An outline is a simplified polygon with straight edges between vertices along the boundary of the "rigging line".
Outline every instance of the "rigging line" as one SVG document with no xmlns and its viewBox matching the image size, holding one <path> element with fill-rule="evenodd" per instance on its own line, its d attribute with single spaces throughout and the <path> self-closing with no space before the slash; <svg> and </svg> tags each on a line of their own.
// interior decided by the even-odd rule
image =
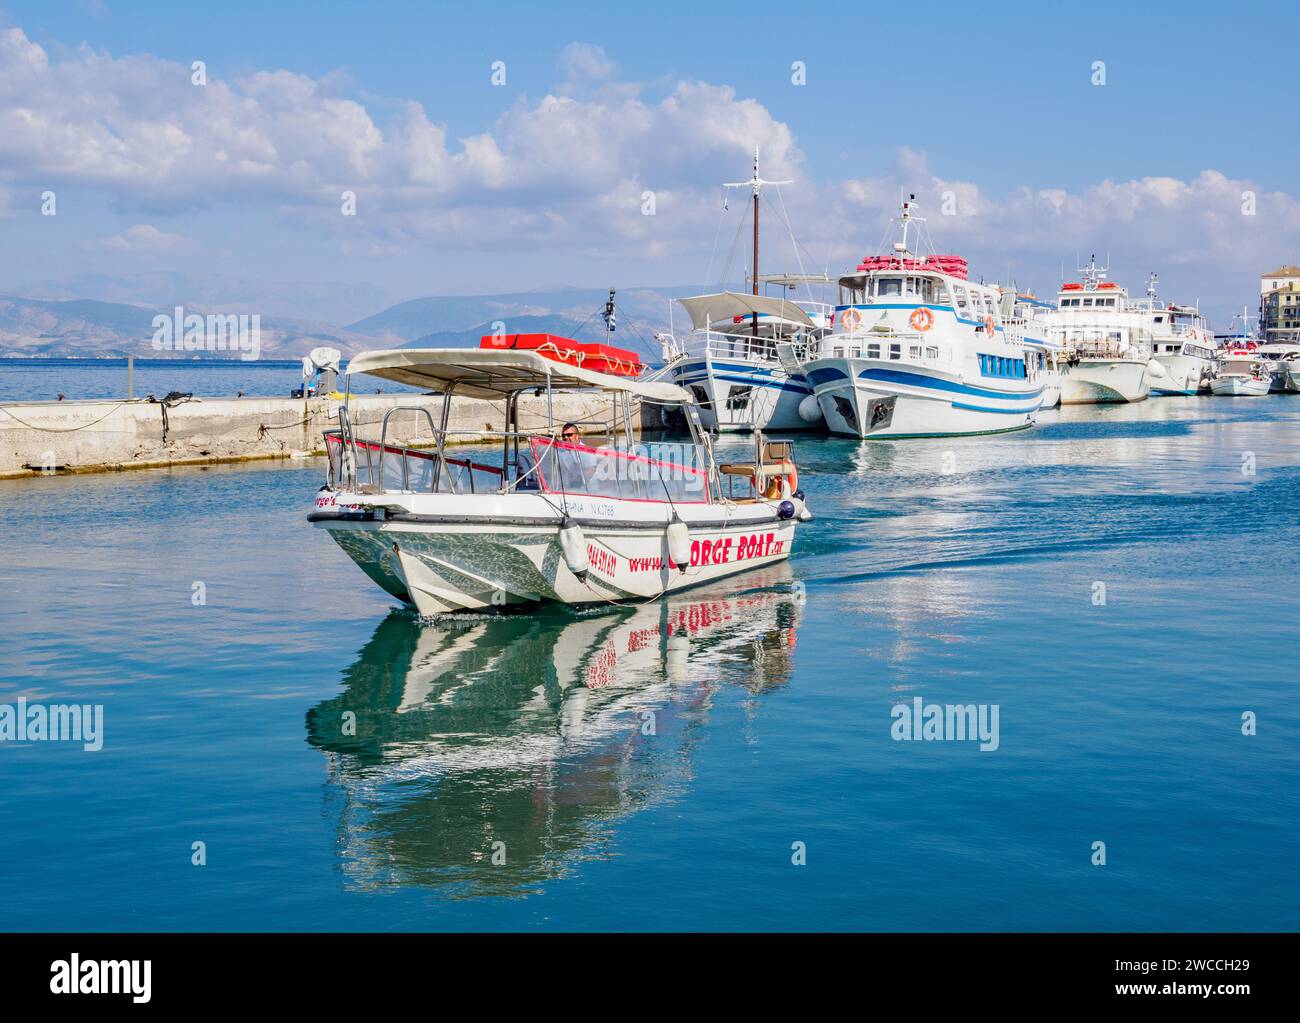
<svg viewBox="0 0 1300 1023">
<path fill-rule="evenodd" d="M 723 211 L 719 213 L 715 230 L 715 236 L 711 253 L 704 281 L 704 285 L 707 290 L 711 278 L 712 268 L 716 255 L 718 243 L 720 237 L 722 224 L 727 207 L 725 200 L 725 188 L 724 191 L 724 206 Z"/>
<path fill-rule="evenodd" d="M 775 186 L 779 203 L 779 213 L 786 226 L 790 238 L 801 277 L 806 278 L 803 282 L 808 294 L 809 300 L 813 300 L 811 282 L 807 280 L 808 275 L 805 270 L 799 244 L 788 216 L 780 186 Z"/>
<path fill-rule="evenodd" d="M 742 232 L 748 220 L 748 208 L 738 224 L 736 234 L 733 238 L 726 261 L 722 268 L 719 285 L 725 289 L 726 283 L 724 278 L 731 265 L 734 254 Z"/>
</svg>

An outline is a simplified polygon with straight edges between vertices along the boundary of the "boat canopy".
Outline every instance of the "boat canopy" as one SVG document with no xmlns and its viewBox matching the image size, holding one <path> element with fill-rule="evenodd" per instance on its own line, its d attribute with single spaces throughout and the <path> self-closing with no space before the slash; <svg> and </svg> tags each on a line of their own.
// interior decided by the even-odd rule
<svg viewBox="0 0 1300 1023">
<path fill-rule="evenodd" d="M 678 299 L 691 316 L 694 329 L 703 329 L 757 314 L 773 316 L 807 327 L 815 327 L 814 323 L 807 313 L 794 302 L 788 299 L 753 295 L 726 291 L 718 293 Z"/>
<path fill-rule="evenodd" d="M 671 404 L 689 403 L 689 393 L 675 385 L 662 382 L 643 382 L 586 369 L 549 359 L 531 350 L 446 349 L 396 349 L 365 352 L 352 358 L 347 365 L 348 374 L 363 373 L 396 382 L 441 393 L 451 390 L 458 396 L 493 399 L 531 388 L 596 389 L 626 393 L 654 401 Z"/>
</svg>

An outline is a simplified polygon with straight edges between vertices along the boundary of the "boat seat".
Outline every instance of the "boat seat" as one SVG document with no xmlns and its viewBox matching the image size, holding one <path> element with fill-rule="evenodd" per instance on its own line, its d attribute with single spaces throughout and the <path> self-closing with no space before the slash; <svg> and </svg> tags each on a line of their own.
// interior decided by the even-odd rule
<svg viewBox="0 0 1300 1023">
<path fill-rule="evenodd" d="M 755 467 L 752 463 L 721 463 L 717 467 L 720 474 L 724 475 L 748 477 L 754 475 Z"/>
<path fill-rule="evenodd" d="M 780 461 L 785 461 L 789 459 L 791 455 L 791 444 L 787 441 L 772 441 L 764 444 L 763 451 L 763 462 Z"/>
</svg>

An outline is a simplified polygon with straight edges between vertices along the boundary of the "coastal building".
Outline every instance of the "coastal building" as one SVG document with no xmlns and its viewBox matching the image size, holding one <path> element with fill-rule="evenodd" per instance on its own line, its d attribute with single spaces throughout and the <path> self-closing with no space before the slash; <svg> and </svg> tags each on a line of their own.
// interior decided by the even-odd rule
<svg viewBox="0 0 1300 1023">
<path fill-rule="evenodd" d="M 1261 275 L 1261 295 L 1259 315 L 1261 338 L 1267 342 L 1300 341 L 1300 266 L 1284 265 L 1273 271 Z"/>
</svg>

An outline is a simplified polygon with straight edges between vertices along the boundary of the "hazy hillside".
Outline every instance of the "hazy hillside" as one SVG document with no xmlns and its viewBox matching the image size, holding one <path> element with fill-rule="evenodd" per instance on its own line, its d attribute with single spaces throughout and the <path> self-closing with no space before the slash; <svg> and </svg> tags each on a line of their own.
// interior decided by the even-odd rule
<svg viewBox="0 0 1300 1023">
<path fill-rule="evenodd" d="M 597 323 L 608 296 L 608 289 L 562 289 L 553 291 L 475 296 L 436 296 L 403 302 L 349 325 L 349 331 L 377 338 L 398 338 L 409 341 L 432 335 L 463 333 L 498 320 L 504 321 L 508 332 L 523 332 L 510 321 L 523 317 L 554 317 L 554 331 L 563 333 L 590 319 Z M 616 296 L 620 314 L 620 329 L 637 329 L 649 340 L 653 331 L 667 328 L 669 298 L 698 293 L 697 287 L 619 289 Z"/>
<path fill-rule="evenodd" d="M 509 333 L 546 332 L 596 341 L 603 337 L 602 312 L 609 289 L 555 289 L 543 292 L 474 296 L 435 296 L 402 302 L 343 327 L 327 319 L 271 315 L 254 299 L 214 302 L 214 295 L 230 295 L 231 281 L 215 278 L 214 290 L 205 290 L 188 277 L 159 274 L 130 279 L 133 287 L 157 286 L 160 295 L 172 288 L 194 287 L 198 294 L 178 293 L 167 303 L 114 302 L 98 298 L 57 299 L 0 294 L 0 356 L 69 356 L 90 357 L 129 354 L 159 356 L 152 346 L 154 316 L 182 305 L 186 313 L 261 314 L 261 352 L 272 358 L 295 358 L 322 344 L 337 347 L 347 356 L 368 348 L 417 344 L 423 347 L 473 347 L 500 322 Z M 618 316 L 614 343 L 658 359 L 653 333 L 669 328 L 669 299 L 698 292 L 696 288 L 627 288 L 617 292 Z M 317 285 L 305 286 L 298 298 L 279 296 L 281 308 L 310 307 Z M 85 281 L 103 293 L 111 293 L 120 279 L 104 277 Z M 688 325 L 680 308 L 675 314 L 678 330 Z M 230 357 L 225 353 L 209 353 L 211 357 Z"/>
</svg>

